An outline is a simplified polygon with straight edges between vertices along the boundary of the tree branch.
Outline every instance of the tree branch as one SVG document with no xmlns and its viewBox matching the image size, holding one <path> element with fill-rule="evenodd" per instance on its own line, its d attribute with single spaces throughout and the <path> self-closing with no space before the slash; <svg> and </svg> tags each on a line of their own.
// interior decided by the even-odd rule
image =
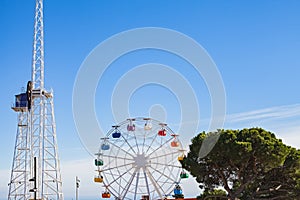
<svg viewBox="0 0 300 200">
<path fill-rule="evenodd" d="M 224 188 L 227 192 L 231 194 L 232 192 L 228 185 L 227 179 L 226 179 L 224 175 L 221 171 L 221 168 L 215 163 L 213 163 L 214 167 L 216 168 L 219 175 L 220 177 L 221 175 L 221 178 L 224 184 Z"/>
</svg>

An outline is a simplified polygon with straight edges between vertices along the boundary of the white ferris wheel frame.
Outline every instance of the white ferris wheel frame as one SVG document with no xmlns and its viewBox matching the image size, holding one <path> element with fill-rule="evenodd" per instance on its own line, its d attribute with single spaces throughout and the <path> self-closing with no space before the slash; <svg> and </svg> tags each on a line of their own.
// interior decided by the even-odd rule
<svg viewBox="0 0 300 200">
<path fill-rule="evenodd" d="M 103 180 L 103 184 L 105 188 L 105 192 L 109 192 L 117 199 L 141 199 L 141 197 L 146 195 L 151 199 L 163 199 L 171 195 L 175 184 L 179 184 L 181 180 L 180 175 L 182 171 L 182 167 L 177 158 L 183 154 L 183 147 L 177 135 L 165 124 L 150 118 L 140 118 L 127 119 L 115 126 L 107 133 L 106 137 L 102 139 L 98 153 L 96 153 L 97 159 L 102 161 L 103 165 L 97 167 L 98 174 Z M 120 132 L 120 138 L 115 138 L 112 137 L 115 132 Z M 159 135 L 158 130 L 165 130 L 165 135 Z M 108 150 L 103 150 L 101 145 L 107 145 Z"/>
</svg>

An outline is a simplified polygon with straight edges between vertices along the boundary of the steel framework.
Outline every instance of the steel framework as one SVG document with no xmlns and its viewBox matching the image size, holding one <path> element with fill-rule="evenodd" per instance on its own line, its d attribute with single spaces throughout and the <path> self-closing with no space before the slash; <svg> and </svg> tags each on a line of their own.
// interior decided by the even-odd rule
<svg viewBox="0 0 300 200">
<path fill-rule="evenodd" d="M 180 173 L 184 172 L 178 158 L 183 155 L 183 147 L 176 134 L 165 124 L 153 119 L 147 118 L 141 118 L 139 117 L 126 120 L 112 127 L 112 128 L 102 140 L 99 150 L 96 154 L 95 164 L 97 168 L 98 174 L 94 177 L 94 182 L 103 184 L 104 190 L 102 194 L 102 198 L 108 198 L 111 194 L 116 199 L 121 200 L 153 199 L 151 200 L 164 199 L 170 196 L 174 187 L 180 183 L 182 177 Z"/>
<path fill-rule="evenodd" d="M 27 83 L 27 90 L 17 95 L 15 103 L 11 108 L 18 113 L 18 119 L 17 132 L 9 187 L 8 200 L 26 200 L 30 199 L 49 200 L 63 200 L 61 177 L 56 134 L 56 126 L 54 114 L 53 91 L 46 91 L 44 88 L 44 51 L 43 0 L 36 0 L 34 27 L 33 54 L 32 65 L 32 80 Z"/>
</svg>

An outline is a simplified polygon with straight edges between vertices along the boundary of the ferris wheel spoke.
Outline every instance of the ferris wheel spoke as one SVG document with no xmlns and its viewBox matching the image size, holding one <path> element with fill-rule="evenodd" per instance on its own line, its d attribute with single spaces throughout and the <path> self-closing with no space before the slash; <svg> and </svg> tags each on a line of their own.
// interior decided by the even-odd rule
<svg viewBox="0 0 300 200">
<path fill-rule="evenodd" d="M 156 163 L 155 162 L 152 164 L 160 165 L 164 167 L 168 167 L 166 168 L 175 180 L 177 180 L 177 179 L 172 170 L 170 169 L 171 167 L 174 168 L 182 169 L 182 167 L 177 165 L 168 164 Z M 154 167 L 149 166 L 152 168 Z"/>
<path fill-rule="evenodd" d="M 142 149 L 142 153 L 144 153 L 145 142 L 146 138 L 145 139 L 146 135 L 144 135 Z"/>
<path fill-rule="evenodd" d="M 118 180 L 128 173 L 132 168 L 133 170 L 133 167 L 132 167 L 126 171 L 122 174 L 118 176 L 119 177 L 115 179 L 111 182 L 106 185 L 109 186 L 111 185 Z"/>
<path fill-rule="evenodd" d="M 151 162 L 151 164 L 161 165 L 163 166 L 174 167 L 182 169 L 181 168 L 183 167 L 176 165 L 168 164 L 164 164 L 157 162 Z"/>
<path fill-rule="evenodd" d="M 148 155 L 149 156 L 150 156 L 155 152 L 160 149 L 165 145 L 169 143 L 173 138 L 168 139 L 166 142 L 165 142 L 162 144 Z"/>
<path fill-rule="evenodd" d="M 129 147 L 134 154 L 137 154 L 133 147 L 132 147 L 126 138 L 122 135 L 122 137 Z M 133 155 L 132 157 L 134 157 Z"/>
<path fill-rule="evenodd" d="M 152 175 L 149 171 L 150 170 L 146 169 L 146 172 L 150 180 L 154 187 L 161 199 L 163 198 L 162 193 L 161 195 L 161 191 L 165 194 L 164 190 L 159 186 Z"/>
<path fill-rule="evenodd" d="M 160 158 L 163 157 L 175 154 L 178 154 L 178 151 L 174 151 L 169 153 L 168 153 L 157 156 L 153 157 L 150 157 L 150 159 Z"/>
<path fill-rule="evenodd" d="M 97 171 L 102 172 L 103 172 L 114 169 L 119 168 L 130 165 L 133 165 L 135 163 L 134 162 L 126 164 L 113 167 L 100 170 Z"/>
<path fill-rule="evenodd" d="M 159 135 L 156 134 L 154 138 L 153 136 L 153 139 L 148 147 L 148 148 L 145 153 L 147 153 L 152 145 L 153 145 L 153 143 L 157 137 Z"/>
<path fill-rule="evenodd" d="M 135 133 L 134 136 L 137 148 L 138 152 L 140 152 L 137 140 Z"/>
<path fill-rule="evenodd" d="M 140 169 L 138 168 L 136 168 L 131 177 L 124 189 L 123 194 L 124 192 L 124 194 L 120 196 L 125 197 L 133 181 L 135 176 L 136 176 L 136 172 Z"/>
<path fill-rule="evenodd" d="M 173 180 L 171 177 L 170 177 L 166 175 L 160 171 L 151 166 L 149 167 L 163 176 L 168 179 L 171 179 L 174 183 L 178 181 L 175 179 L 175 176 Z"/>
<path fill-rule="evenodd" d="M 116 194 L 118 194 L 118 190 L 117 192 L 116 188 L 112 187 L 110 187 L 107 189 L 111 192 L 112 189 L 115 193 L 116 191 Z M 116 199 L 119 199 L 119 197 L 116 197 Z M 106 186 L 105 184 L 104 186 Z"/>
<path fill-rule="evenodd" d="M 127 151 L 121 148 L 114 143 L 109 141 L 108 142 L 108 143 L 119 149 L 120 149 L 124 152 L 129 155 L 133 158 L 135 156 L 131 154 Z M 123 137 L 124 139 L 127 143 L 128 144 L 127 140 Z M 130 145 L 130 147 L 131 147 L 131 146 Z M 135 153 L 135 152 L 134 151 L 134 153 Z"/>
<path fill-rule="evenodd" d="M 100 154 L 96 153 L 95 155 L 99 155 L 103 157 L 105 157 L 117 159 L 124 160 L 124 157 L 110 156 L 112 155 Z M 126 160 L 132 160 L 132 161 L 135 159 L 126 158 Z"/>
<path fill-rule="evenodd" d="M 128 159 L 120 158 L 122 159 L 117 160 L 119 159 L 113 159 L 109 160 L 109 163 L 108 161 L 107 166 L 109 166 L 114 162 L 116 162 L 116 164 L 119 163 L 117 162 L 122 160 L 125 161 Z M 123 165 L 119 166 L 121 165 L 117 165 L 114 167 L 117 168 L 118 173 L 119 171 L 117 167 L 123 167 Z M 131 163 L 126 163 L 128 164 L 124 164 L 126 165 L 133 164 Z M 132 158 L 131 161 L 133 161 Z"/>
</svg>

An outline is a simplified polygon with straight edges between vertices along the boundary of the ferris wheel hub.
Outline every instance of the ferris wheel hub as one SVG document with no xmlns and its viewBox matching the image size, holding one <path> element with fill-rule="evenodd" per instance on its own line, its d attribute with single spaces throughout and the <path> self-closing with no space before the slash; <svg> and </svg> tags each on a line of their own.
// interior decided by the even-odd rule
<svg viewBox="0 0 300 200">
<path fill-rule="evenodd" d="M 138 154 L 133 158 L 134 160 L 134 166 L 138 168 L 143 168 L 147 166 L 149 162 L 149 160 L 147 156 L 143 153 L 142 154 Z"/>
</svg>

